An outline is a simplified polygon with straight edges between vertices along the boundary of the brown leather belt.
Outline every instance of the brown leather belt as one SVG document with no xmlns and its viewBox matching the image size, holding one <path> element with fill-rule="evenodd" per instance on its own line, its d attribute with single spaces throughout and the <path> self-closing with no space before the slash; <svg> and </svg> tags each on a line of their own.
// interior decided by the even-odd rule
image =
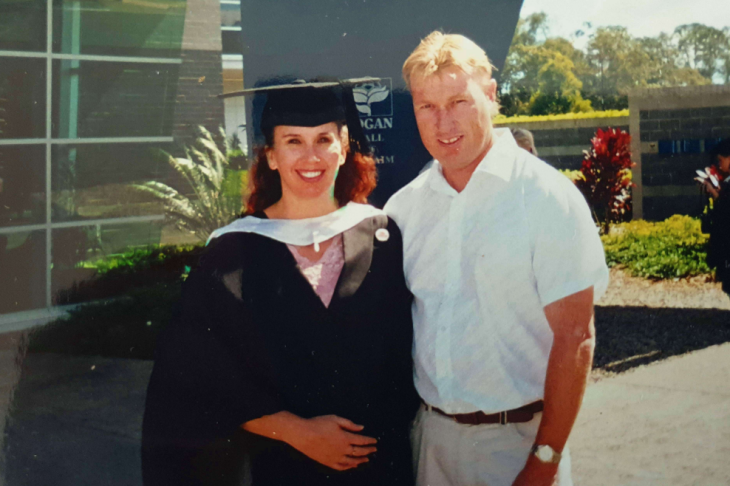
<svg viewBox="0 0 730 486">
<path fill-rule="evenodd" d="M 427 410 L 432 410 L 444 416 L 448 417 L 461 424 L 470 425 L 495 424 L 522 423 L 531 421 L 535 414 L 543 411 L 543 401 L 540 400 L 512 410 L 489 414 L 479 411 L 471 413 L 459 414 L 449 414 L 424 402 L 424 404 Z"/>
</svg>

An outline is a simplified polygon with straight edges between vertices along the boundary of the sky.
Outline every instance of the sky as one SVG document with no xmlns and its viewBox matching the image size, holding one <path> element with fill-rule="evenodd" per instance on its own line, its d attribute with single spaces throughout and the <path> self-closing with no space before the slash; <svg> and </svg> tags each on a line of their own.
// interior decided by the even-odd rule
<svg viewBox="0 0 730 486">
<path fill-rule="evenodd" d="M 730 27 L 730 0 L 542 0 L 524 0 L 521 16 L 543 11 L 547 14 L 550 27 L 549 35 L 569 38 L 577 29 L 584 29 L 583 22 L 591 22 L 594 28 L 601 26 L 618 25 L 627 27 L 630 34 L 636 37 L 656 36 L 661 32 L 671 33 L 679 24 L 700 23 L 717 28 Z M 576 40 L 576 46 L 580 46 L 582 41 Z"/>
</svg>

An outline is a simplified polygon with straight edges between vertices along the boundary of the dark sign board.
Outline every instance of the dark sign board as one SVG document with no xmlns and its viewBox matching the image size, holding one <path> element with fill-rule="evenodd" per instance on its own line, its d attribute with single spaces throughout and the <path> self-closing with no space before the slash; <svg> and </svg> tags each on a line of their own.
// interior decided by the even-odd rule
<svg viewBox="0 0 730 486">
<path fill-rule="evenodd" d="M 502 68 L 518 20 L 522 0 L 339 0 L 304 1 L 300 0 L 241 0 L 245 88 L 251 88 L 278 78 L 298 78 L 307 79 L 326 76 L 345 78 L 371 76 L 381 78 L 381 82 L 364 84 L 356 87 L 355 94 L 362 125 L 375 150 L 378 163 L 379 185 L 371 197 L 373 204 L 382 206 L 388 197 L 415 177 L 430 157 L 420 141 L 409 94 L 401 77 L 402 64 L 421 39 L 434 30 L 463 34 L 484 48 L 495 66 Z M 247 104 L 248 118 L 254 127 L 258 125 L 258 116 L 249 100 Z M 248 130 L 252 137 L 256 139 L 254 130 Z M 248 141 L 255 145 L 258 140 Z"/>
</svg>

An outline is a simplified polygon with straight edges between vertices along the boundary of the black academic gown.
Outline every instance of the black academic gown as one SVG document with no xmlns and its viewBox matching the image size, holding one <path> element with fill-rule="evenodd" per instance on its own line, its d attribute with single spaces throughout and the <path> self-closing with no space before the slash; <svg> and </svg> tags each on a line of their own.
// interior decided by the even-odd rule
<svg viewBox="0 0 730 486">
<path fill-rule="evenodd" d="M 710 237 L 708 252 L 708 261 L 709 265 L 715 267 L 717 280 L 721 281 L 723 290 L 730 295 L 730 181 L 727 180 L 722 183 L 722 187 L 719 198 L 715 202 L 714 207 L 709 216 L 709 226 L 708 230 Z"/>
<path fill-rule="evenodd" d="M 411 298 L 404 281 L 401 236 L 396 224 L 384 216 L 376 216 L 343 233 L 345 264 L 329 308 L 325 307 L 299 269 L 286 245 L 258 234 L 228 233 L 214 240 L 186 281 L 177 316 L 160 337 L 148 391 L 143 428 L 142 464 L 145 485 L 242 485 L 247 474 L 253 485 L 317 485 L 380 486 L 413 484 L 408 431 L 419 402 L 412 381 L 412 343 Z M 306 418 L 334 414 L 366 426 L 361 433 L 378 439 L 377 450 L 368 463 L 341 473 L 315 462 L 284 443 L 241 431 L 244 422 L 281 411 L 287 411 Z M 374 238 L 375 230 L 386 226 L 390 236 L 385 243 Z"/>
</svg>

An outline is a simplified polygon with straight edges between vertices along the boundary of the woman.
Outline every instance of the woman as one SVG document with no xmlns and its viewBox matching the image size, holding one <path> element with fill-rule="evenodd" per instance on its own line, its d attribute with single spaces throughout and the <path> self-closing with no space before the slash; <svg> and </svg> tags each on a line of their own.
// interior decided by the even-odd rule
<svg viewBox="0 0 730 486">
<path fill-rule="evenodd" d="M 718 172 L 724 177 L 717 188 L 709 181 L 703 182 L 705 191 L 714 199 L 713 208 L 710 212 L 706 221 L 707 225 L 704 230 L 710 234 L 708 253 L 708 264 L 716 269 L 716 279 L 722 283 L 722 289 L 730 295 L 730 139 L 725 139 L 713 148 L 711 152 L 711 162 L 716 165 Z"/>
<path fill-rule="evenodd" d="M 206 253 L 186 281 L 178 316 L 160 338 L 149 387 L 143 429 L 143 473 L 146 485 L 230 484 L 277 485 L 412 485 L 408 428 L 419 402 L 412 385 L 410 297 L 403 274 L 400 230 L 382 212 L 364 204 L 375 183 L 375 167 L 360 127 L 351 93 L 340 87 L 317 88 L 301 86 L 269 91 L 260 125 L 266 142 L 253 169 L 253 191 L 248 204 L 249 215 L 214 233 Z"/>
</svg>

